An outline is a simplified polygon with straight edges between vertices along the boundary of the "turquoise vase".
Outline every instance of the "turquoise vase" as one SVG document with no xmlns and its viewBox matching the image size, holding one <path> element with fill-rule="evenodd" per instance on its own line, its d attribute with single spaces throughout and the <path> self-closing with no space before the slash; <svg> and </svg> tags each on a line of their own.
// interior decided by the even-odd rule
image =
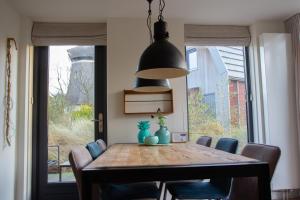
<svg viewBox="0 0 300 200">
<path fill-rule="evenodd" d="M 167 127 L 164 126 L 160 126 L 160 129 L 159 130 L 155 132 L 155 137 L 156 135 L 159 139 L 158 145 L 159 144 L 169 144 L 170 142 L 170 133 Z"/>
<path fill-rule="evenodd" d="M 142 121 L 138 122 L 138 127 L 140 130 L 138 133 L 137 138 L 138 136 L 138 142 L 141 144 L 143 144 L 146 137 L 150 136 L 151 134 L 150 129 L 149 131 L 150 126 L 150 122 L 148 121 Z"/>
<path fill-rule="evenodd" d="M 146 130 L 140 130 L 138 134 L 138 141 L 140 144 L 144 144 L 144 142 L 145 138 L 146 138 L 151 135 L 151 133 L 149 129 L 144 129 Z"/>
</svg>

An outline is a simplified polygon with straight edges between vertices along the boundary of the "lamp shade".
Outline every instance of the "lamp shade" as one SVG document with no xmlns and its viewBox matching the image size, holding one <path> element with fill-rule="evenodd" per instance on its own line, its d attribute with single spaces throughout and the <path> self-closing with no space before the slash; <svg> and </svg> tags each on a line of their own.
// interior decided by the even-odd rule
<svg viewBox="0 0 300 200">
<path fill-rule="evenodd" d="M 157 21 L 154 26 L 154 33 L 155 33 L 154 37 L 155 41 L 145 50 L 141 56 L 136 74 L 137 77 L 148 79 L 164 79 L 175 78 L 188 75 L 188 71 L 186 69 L 186 64 L 183 56 L 179 50 L 171 43 L 168 40 L 167 23 L 163 21 Z"/>
<path fill-rule="evenodd" d="M 137 78 L 133 90 L 139 92 L 161 92 L 168 91 L 172 88 L 170 88 L 170 84 L 168 80 L 164 79 L 165 80 L 153 79 L 149 79 Z"/>
</svg>

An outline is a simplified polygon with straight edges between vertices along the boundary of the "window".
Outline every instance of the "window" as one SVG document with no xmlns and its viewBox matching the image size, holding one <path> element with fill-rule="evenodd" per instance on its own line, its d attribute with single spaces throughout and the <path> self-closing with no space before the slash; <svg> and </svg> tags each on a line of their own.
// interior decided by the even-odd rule
<svg viewBox="0 0 300 200">
<path fill-rule="evenodd" d="M 247 99 L 247 95 L 246 56 L 244 47 L 228 47 L 206 46 L 188 46 L 186 51 L 188 64 L 190 73 L 187 78 L 188 109 L 189 133 L 191 141 L 195 141 L 201 136 L 205 135 L 213 137 L 215 143 L 222 137 L 230 137 L 238 139 L 240 144 L 239 150 L 248 142 Z"/>
<path fill-rule="evenodd" d="M 192 49 L 187 50 L 188 63 L 188 67 L 190 71 L 195 70 L 198 68 L 198 63 L 197 50 L 194 48 L 190 48 Z"/>
</svg>

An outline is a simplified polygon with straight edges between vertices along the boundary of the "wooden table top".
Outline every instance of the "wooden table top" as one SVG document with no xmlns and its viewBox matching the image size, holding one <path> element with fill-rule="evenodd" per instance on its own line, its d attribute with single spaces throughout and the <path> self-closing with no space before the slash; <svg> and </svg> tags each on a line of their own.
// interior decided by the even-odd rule
<svg viewBox="0 0 300 200">
<path fill-rule="evenodd" d="M 112 145 L 98 158 L 87 166 L 85 169 L 91 169 L 117 167 L 122 167 L 120 168 L 128 167 L 167 166 L 190 165 L 224 164 L 252 162 L 257 162 L 257 160 L 251 159 L 240 155 L 228 153 L 192 143 L 182 143 L 174 144 L 164 146 L 145 146 L 137 144 L 116 144 Z"/>
</svg>

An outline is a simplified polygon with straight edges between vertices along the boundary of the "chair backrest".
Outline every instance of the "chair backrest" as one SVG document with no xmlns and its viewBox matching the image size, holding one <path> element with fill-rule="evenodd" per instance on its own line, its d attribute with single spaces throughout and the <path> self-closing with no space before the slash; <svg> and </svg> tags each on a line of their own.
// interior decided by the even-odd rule
<svg viewBox="0 0 300 200">
<path fill-rule="evenodd" d="M 69 161 L 71 165 L 76 181 L 77 186 L 79 193 L 80 199 L 82 199 L 82 175 L 81 170 L 86 166 L 93 161 L 93 160 L 89 152 L 86 148 L 82 146 L 79 146 L 72 149 L 69 154 Z"/>
<path fill-rule="evenodd" d="M 102 148 L 102 151 L 105 151 L 107 149 L 107 145 L 106 144 L 102 139 L 98 139 L 96 142 L 99 146 L 101 150 Z"/>
<path fill-rule="evenodd" d="M 206 136 L 202 136 L 195 142 L 198 144 L 203 146 L 210 147 L 211 146 L 212 138 L 213 137 Z"/>
<path fill-rule="evenodd" d="M 220 138 L 217 143 L 215 149 L 221 150 L 229 153 L 234 153 L 232 154 L 236 153 L 237 148 L 238 144 L 238 140 L 230 138 Z"/>
<path fill-rule="evenodd" d="M 277 164 L 280 157 L 281 152 L 279 147 L 259 144 L 247 144 L 243 150 L 241 154 L 244 156 L 259 160 L 265 162 L 269 163 L 270 180 L 272 178 Z M 231 189 L 229 194 L 228 199 L 233 200 L 249 200 L 258 199 L 258 182 L 256 177 L 250 177 L 248 178 L 234 178 L 233 180 Z"/>
<path fill-rule="evenodd" d="M 221 150 L 230 153 L 236 153 L 237 148 L 238 144 L 238 140 L 230 138 L 220 138 L 217 143 L 215 149 Z M 232 180 L 232 178 L 215 178 L 210 180 L 211 183 L 219 187 L 224 193 L 228 193 L 230 189 Z"/>
</svg>

